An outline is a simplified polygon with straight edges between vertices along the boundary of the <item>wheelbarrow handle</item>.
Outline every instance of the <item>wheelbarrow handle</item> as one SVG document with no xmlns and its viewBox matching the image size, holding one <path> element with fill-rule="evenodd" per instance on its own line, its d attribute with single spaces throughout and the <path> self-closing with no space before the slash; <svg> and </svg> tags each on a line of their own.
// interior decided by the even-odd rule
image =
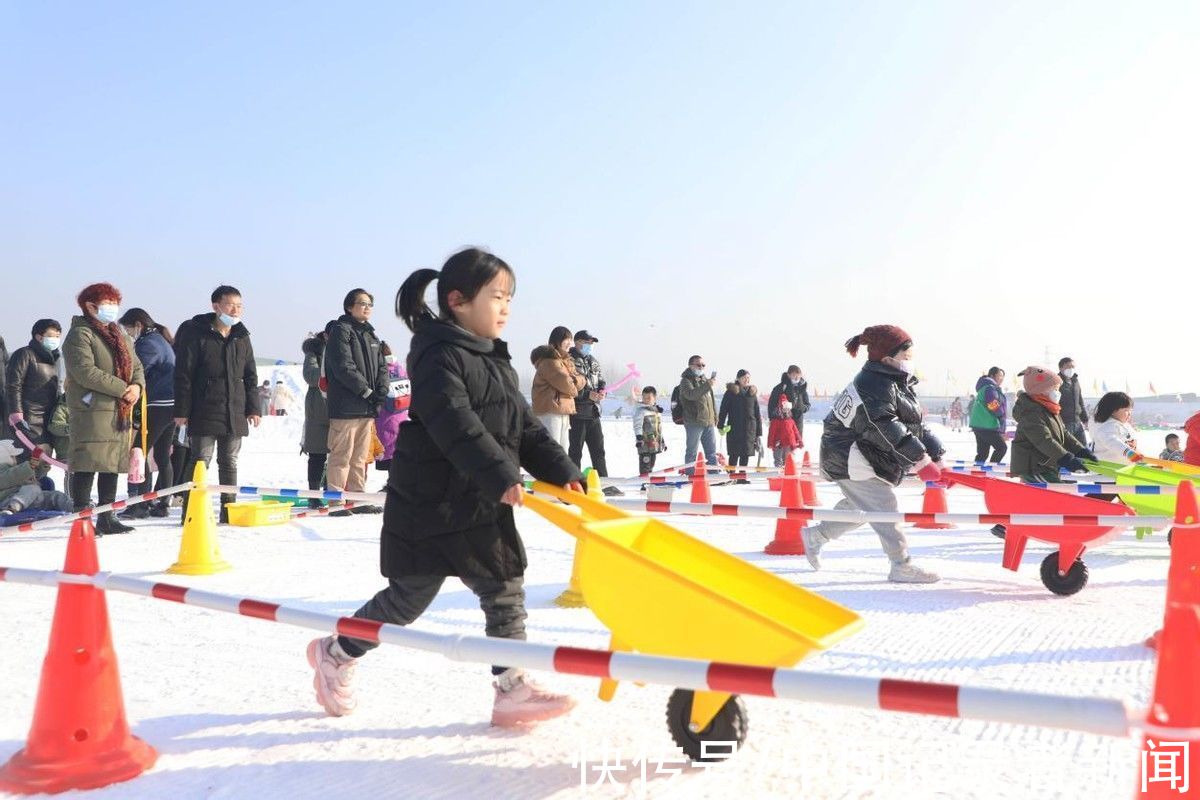
<svg viewBox="0 0 1200 800">
<path fill-rule="evenodd" d="M 557 526 L 569 534 L 578 538 L 583 535 L 583 526 L 586 521 L 583 516 L 562 505 L 543 498 L 532 495 L 526 495 L 523 501 L 524 507 L 533 511 Z"/>
<path fill-rule="evenodd" d="M 583 493 L 572 491 L 556 485 L 540 481 L 534 481 L 531 488 L 533 492 L 548 495 L 568 504 L 576 506 L 588 517 L 594 520 L 611 520 L 628 518 L 629 514 L 602 501 Z"/>
</svg>

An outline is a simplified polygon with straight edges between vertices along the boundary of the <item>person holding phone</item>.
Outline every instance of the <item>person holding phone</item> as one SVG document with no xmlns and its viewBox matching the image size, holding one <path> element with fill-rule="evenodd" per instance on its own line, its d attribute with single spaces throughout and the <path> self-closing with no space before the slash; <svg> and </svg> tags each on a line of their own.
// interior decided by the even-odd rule
<svg viewBox="0 0 1200 800">
<path fill-rule="evenodd" d="M 702 356 L 694 355 L 689 359 L 687 369 L 682 373 L 678 393 L 683 412 L 686 441 L 684 465 L 694 464 L 699 446 L 703 448 L 707 465 L 716 465 L 716 405 L 713 389 L 717 376 L 717 370 L 712 370 L 709 376 L 705 377 L 706 365 Z"/>
<path fill-rule="evenodd" d="M 600 341 L 585 329 L 574 333 L 575 346 L 568 351 L 576 374 L 585 379 L 575 398 L 575 409 L 570 418 L 568 438 L 568 455 L 577 466 L 582 466 L 583 447 L 586 443 L 592 466 L 602 478 L 608 476 L 603 431 L 601 425 L 601 404 L 605 396 L 606 382 L 598 360 L 593 354 L 593 346 Z M 607 487 L 607 493 L 619 493 L 614 487 Z"/>
</svg>

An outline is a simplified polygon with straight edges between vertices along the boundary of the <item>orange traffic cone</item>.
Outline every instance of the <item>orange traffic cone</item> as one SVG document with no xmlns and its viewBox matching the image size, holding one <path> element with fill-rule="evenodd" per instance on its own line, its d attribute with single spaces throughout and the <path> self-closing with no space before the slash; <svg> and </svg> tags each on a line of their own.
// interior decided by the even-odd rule
<svg viewBox="0 0 1200 800">
<path fill-rule="evenodd" d="M 690 502 L 696 504 L 711 504 L 711 494 L 707 476 L 707 467 L 703 455 L 698 452 L 692 479 L 692 489 Z"/>
<path fill-rule="evenodd" d="M 922 509 L 922 513 L 933 514 L 948 513 L 946 493 L 945 487 L 939 484 L 927 485 L 924 495 Z M 929 522 L 919 522 L 914 524 L 914 528 L 925 529 L 951 529 L 957 527 L 951 523 Z"/>
<path fill-rule="evenodd" d="M 132 779 L 154 764 L 158 754 L 153 748 L 130 733 L 125 713 L 116 657 L 111 639 L 104 591 L 91 586 L 62 584 L 58 591 L 48 650 L 44 660 L 34 716 L 26 746 L 0 768 L 0 791 L 27 794 L 96 788 Z M 75 521 L 69 538 L 64 573 L 92 575 L 99 571 L 93 524 L 88 518 Z"/>
<path fill-rule="evenodd" d="M 1195 679 L 1195 665 L 1200 662 L 1200 516 L 1192 483 L 1185 480 L 1178 486 L 1175 531 L 1167 580 L 1166 608 L 1163 628 L 1159 634 L 1156 680 L 1142 742 L 1138 798 L 1159 798 L 1178 797 L 1192 790 L 1188 779 L 1195 781 L 1200 774 L 1200 694 Z"/>
<path fill-rule="evenodd" d="M 810 454 L 808 450 L 804 450 L 802 460 L 802 467 L 807 468 L 811 468 L 812 464 L 811 463 Z"/>
<path fill-rule="evenodd" d="M 801 531 L 803 524 L 801 520 L 785 519 L 776 519 L 775 538 L 764 547 L 764 553 L 775 555 L 803 555 L 805 551 Z M 793 456 L 789 453 L 786 457 L 780 493 L 779 508 L 805 507 L 800 482 Z"/>
</svg>

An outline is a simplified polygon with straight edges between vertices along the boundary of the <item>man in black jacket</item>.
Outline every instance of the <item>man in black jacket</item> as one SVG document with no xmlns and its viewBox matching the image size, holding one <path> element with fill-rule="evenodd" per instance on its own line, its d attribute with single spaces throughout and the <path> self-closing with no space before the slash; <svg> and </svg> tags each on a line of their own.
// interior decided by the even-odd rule
<svg viewBox="0 0 1200 800">
<path fill-rule="evenodd" d="M 586 380 L 575 401 L 576 412 L 570 417 L 570 426 L 568 455 L 577 466 L 581 466 L 583 447 L 586 442 L 592 466 L 601 477 L 608 477 L 603 433 L 600 418 L 600 404 L 604 397 L 606 383 L 598 361 L 592 354 L 592 346 L 600 341 L 586 330 L 580 330 L 574 335 L 575 345 L 568 353 L 574 361 L 576 372 Z"/>
<path fill-rule="evenodd" d="M 1086 430 L 1089 420 L 1073 358 L 1065 357 L 1058 362 L 1059 374 L 1063 381 L 1060 391 L 1061 419 L 1068 432 L 1080 442 L 1086 444 L 1087 440 Z"/>
<path fill-rule="evenodd" d="M 382 404 L 387 400 L 390 387 L 386 360 L 373 327 L 369 322 L 373 309 L 373 296 L 364 289 L 355 288 L 346 295 L 343 302 L 344 314 L 326 325 L 327 341 L 324 356 L 324 369 L 327 385 L 327 405 L 329 419 L 327 481 L 331 491 L 363 492 L 365 486 L 366 466 L 371 448 L 375 419 Z M 333 517 L 352 513 L 382 513 L 382 508 L 376 505 L 357 505 L 332 512 Z"/>
<path fill-rule="evenodd" d="M 59 400 L 60 388 L 58 372 L 60 355 L 61 325 L 54 319 L 39 319 L 32 327 L 30 344 L 13 352 L 4 374 L 9 424 L 13 427 L 23 421 L 28 427 L 34 444 L 48 444 L 52 450 L 61 453 L 67 442 L 57 443 L 47 430 L 48 423 Z M 17 462 L 27 460 L 30 454 L 26 452 Z"/>
<path fill-rule="evenodd" d="M 248 436 L 250 424 L 257 427 L 261 419 L 255 359 L 249 333 L 242 323 L 243 304 L 240 292 L 232 286 L 222 285 L 213 291 L 211 298 L 213 312 L 198 315 L 180 325 L 175 338 L 174 411 L 175 423 L 186 430 L 191 450 L 180 481 L 190 480 L 197 462 L 209 463 L 216 450 L 220 483 L 224 485 L 237 485 L 237 461 L 243 437 Z M 221 522 L 227 521 L 226 504 L 236 501 L 236 495 L 226 494 L 222 496 Z"/>
<path fill-rule="evenodd" d="M 781 382 L 772 389 L 768 403 L 768 419 L 786 419 L 786 415 L 781 412 L 780 405 L 785 398 L 791 405 L 790 415 L 797 427 L 801 442 L 804 436 L 804 416 L 810 407 L 807 385 L 798 366 L 793 364 L 781 376 Z M 774 466 L 778 468 L 784 466 L 788 448 L 776 446 L 773 450 Z"/>
</svg>

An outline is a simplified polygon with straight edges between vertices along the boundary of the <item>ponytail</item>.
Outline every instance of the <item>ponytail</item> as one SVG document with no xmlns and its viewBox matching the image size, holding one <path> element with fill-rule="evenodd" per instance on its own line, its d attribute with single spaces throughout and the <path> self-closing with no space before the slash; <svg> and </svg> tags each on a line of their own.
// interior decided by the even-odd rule
<svg viewBox="0 0 1200 800">
<path fill-rule="evenodd" d="M 140 307 L 134 307 L 125 311 L 119 319 L 119 323 L 124 326 L 141 325 L 144 331 L 154 330 L 160 334 L 166 341 L 168 345 L 174 345 L 174 339 L 170 331 L 166 326 L 154 321 L 147 311 Z"/>
<path fill-rule="evenodd" d="M 436 317 L 425 301 L 425 294 L 430 283 L 439 278 L 439 271 L 431 269 L 419 269 L 414 272 L 403 282 L 396 296 L 395 305 L 396 314 L 405 324 L 409 329 L 414 331 L 418 320 Z"/>
<path fill-rule="evenodd" d="M 452 320 L 449 298 L 451 292 L 458 291 L 466 301 L 473 300 L 479 292 L 502 272 L 509 277 L 509 292 L 515 292 L 515 274 L 509 265 L 495 255 L 478 248 L 468 248 L 452 255 L 445 263 L 440 271 L 427 268 L 416 270 L 404 281 L 397 294 L 395 304 L 396 313 L 409 329 L 415 331 L 416 325 L 423 319 Z M 439 312 L 436 316 L 424 300 L 428 286 L 437 280 L 437 296 Z"/>
<path fill-rule="evenodd" d="M 856 357 L 861 346 L 866 343 L 863 339 L 862 334 L 858 334 L 845 342 L 845 348 L 851 357 Z"/>
<path fill-rule="evenodd" d="M 159 323 L 155 323 L 155 329 L 164 339 L 168 345 L 174 346 L 174 338 L 169 328 L 163 324 Z"/>
</svg>

